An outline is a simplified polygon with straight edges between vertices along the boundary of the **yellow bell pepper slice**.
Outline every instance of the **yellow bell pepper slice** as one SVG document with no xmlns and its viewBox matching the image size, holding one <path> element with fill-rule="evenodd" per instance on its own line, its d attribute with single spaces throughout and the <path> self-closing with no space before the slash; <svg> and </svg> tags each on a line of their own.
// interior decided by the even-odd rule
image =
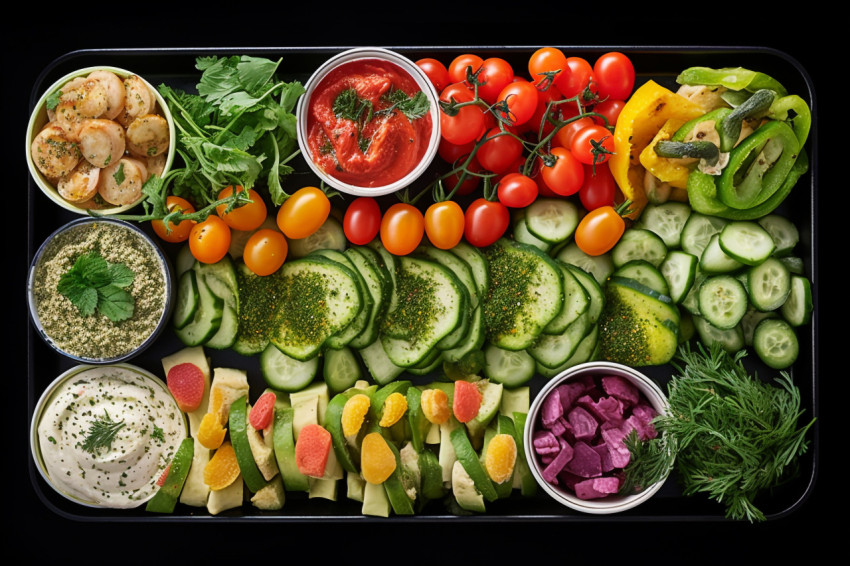
<svg viewBox="0 0 850 566">
<path fill-rule="evenodd" d="M 687 164 L 698 162 L 698 159 L 675 159 L 660 157 L 654 149 L 657 142 L 671 139 L 673 135 L 687 121 L 677 118 L 668 119 L 652 140 L 640 153 L 639 160 L 642 166 L 662 182 L 666 182 L 673 187 L 685 189 L 687 185 L 687 180 L 691 169 Z"/>
<path fill-rule="evenodd" d="M 700 106 L 651 80 L 649 80 L 634 92 L 625 105 L 618 118 L 614 133 L 615 153 L 609 160 L 609 167 L 623 195 L 633 202 L 628 217 L 637 219 L 648 201 L 644 189 L 645 168 L 640 161 L 640 154 L 659 132 L 666 122 L 672 118 L 686 121 L 704 114 Z"/>
</svg>

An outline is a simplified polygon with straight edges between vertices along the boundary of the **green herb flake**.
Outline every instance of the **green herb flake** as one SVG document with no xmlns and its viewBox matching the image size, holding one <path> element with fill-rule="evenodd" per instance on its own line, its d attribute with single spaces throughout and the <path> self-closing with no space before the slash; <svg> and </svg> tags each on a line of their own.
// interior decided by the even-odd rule
<svg viewBox="0 0 850 566">
<path fill-rule="evenodd" d="M 61 88 L 46 97 L 46 108 L 49 110 L 54 110 L 58 105 L 60 101 L 62 94 L 63 94 Z"/>
<path fill-rule="evenodd" d="M 124 170 L 124 165 L 125 164 L 121 163 L 113 175 L 115 182 L 119 185 L 123 184 L 125 179 Z"/>
<path fill-rule="evenodd" d="M 164 442 L 165 440 L 164 433 L 163 429 L 157 426 L 154 426 L 153 432 L 151 434 L 151 438 Z"/>
</svg>

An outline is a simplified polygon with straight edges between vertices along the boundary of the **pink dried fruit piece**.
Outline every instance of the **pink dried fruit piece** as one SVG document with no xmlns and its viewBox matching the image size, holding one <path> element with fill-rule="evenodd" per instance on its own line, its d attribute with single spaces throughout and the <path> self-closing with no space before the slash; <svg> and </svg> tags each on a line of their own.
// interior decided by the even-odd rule
<svg viewBox="0 0 850 566">
<path fill-rule="evenodd" d="M 578 400 L 578 405 L 584 408 L 593 414 L 598 421 L 614 423 L 618 425 L 624 421 L 624 407 L 621 401 L 613 397 L 602 397 L 597 400 L 593 400 L 590 396 L 584 396 Z"/>
<path fill-rule="evenodd" d="M 550 431 L 535 431 L 532 441 L 533 447 L 537 455 L 556 454 L 560 451 L 560 448 L 557 437 Z"/>
<path fill-rule="evenodd" d="M 587 378 L 583 378 L 571 381 L 558 386 L 554 389 L 557 391 L 562 407 L 567 411 L 575 405 L 576 400 L 591 390 L 595 387 L 593 380 L 588 375 Z"/>
<path fill-rule="evenodd" d="M 187 362 L 176 365 L 169 369 L 166 378 L 167 387 L 183 412 L 193 412 L 199 408 L 203 399 L 205 388 L 205 381 L 203 372 L 199 367 L 192 363 Z"/>
<path fill-rule="evenodd" d="M 612 463 L 615 468 L 623 468 L 629 464 L 631 458 L 631 454 L 624 442 L 626 434 L 623 430 L 616 428 L 610 428 L 602 430 L 602 436 L 608 448 L 611 458 Z"/>
<path fill-rule="evenodd" d="M 563 407 L 561 403 L 560 395 L 549 394 L 544 400 L 541 407 L 541 421 L 544 427 L 551 428 L 552 424 L 554 423 L 565 414 Z"/>
<path fill-rule="evenodd" d="M 598 422 L 589 412 L 581 407 L 575 407 L 569 412 L 568 419 L 572 433 L 576 440 L 592 440 L 596 435 L 598 427 Z"/>
<path fill-rule="evenodd" d="M 627 380 L 619 376 L 604 376 L 601 380 L 603 390 L 609 395 L 618 399 L 631 406 L 636 405 L 640 399 L 640 393 L 637 387 Z"/>
<path fill-rule="evenodd" d="M 605 497 L 612 494 L 616 494 L 619 491 L 620 483 L 619 479 L 615 477 L 603 477 L 597 478 L 589 479 L 576 483 L 573 488 L 578 498 L 584 500 L 597 499 Z"/>
<path fill-rule="evenodd" d="M 586 443 L 578 441 L 573 448 L 574 454 L 567 464 L 566 469 L 572 473 L 585 478 L 599 477 L 602 473 L 602 465 L 600 456 L 593 448 Z"/>
<path fill-rule="evenodd" d="M 606 473 L 616 469 L 613 463 L 609 448 L 607 443 L 603 443 L 594 445 L 592 447 L 599 455 L 601 460 L 602 470 L 603 473 Z"/>
<path fill-rule="evenodd" d="M 557 484 L 557 476 L 575 456 L 575 451 L 566 441 L 559 439 L 560 452 L 555 457 L 542 471 L 542 475 L 545 480 L 550 483 Z"/>
</svg>

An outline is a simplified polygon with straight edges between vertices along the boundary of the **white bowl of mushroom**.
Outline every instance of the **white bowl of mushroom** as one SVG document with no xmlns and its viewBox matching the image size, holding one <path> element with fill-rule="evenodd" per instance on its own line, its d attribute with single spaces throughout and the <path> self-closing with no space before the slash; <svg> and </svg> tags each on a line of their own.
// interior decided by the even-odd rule
<svg viewBox="0 0 850 566">
<path fill-rule="evenodd" d="M 129 209 L 143 200 L 142 185 L 154 174 L 162 176 L 171 168 L 175 152 L 175 129 L 173 120 L 165 101 L 152 85 L 135 73 L 115 67 L 88 67 L 69 74 L 58 80 L 43 93 L 32 112 L 27 131 L 26 148 L 28 166 L 34 181 L 50 199 L 67 210 L 82 214 L 94 209 L 100 214 L 115 214 Z"/>
</svg>

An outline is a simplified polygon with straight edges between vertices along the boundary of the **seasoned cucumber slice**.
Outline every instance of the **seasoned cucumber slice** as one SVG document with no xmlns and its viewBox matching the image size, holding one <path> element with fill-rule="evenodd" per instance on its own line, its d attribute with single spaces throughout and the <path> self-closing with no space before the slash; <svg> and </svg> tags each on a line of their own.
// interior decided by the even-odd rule
<svg viewBox="0 0 850 566">
<path fill-rule="evenodd" d="M 752 304 L 761 311 L 769 311 L 777 309 L 784 304 L 791 291 L 791 275 L 784 263 L 777 258 L 770 258 L 759 265 L 750 269 L 748 273 L 748 287 Z"/>
<path fill-rule="evenodd" d="M 759 358 L 768 366 L 775 369 L 785 369 L 791 366 L 796 360 L 799 354 L 799 343 L 795 331 L 785 320 L 778 318 L 768 318 L 761 321 L 754 330 L 753 347 Z"/>
<path fill-rule="evenodd" d="M 580 220 L 579 208 L 572 202 L 566 199 L 548 198 L 539 198 L 525 209 L 525 224 L 528 231 L 537 238 L 550 244 L 560 243 L 567 240 L 574 232 Z"/>
<path fill-rule="evenodd" d="M 733 277 L 726 275 L 718 275 L 707 278 L 700 286 L 698 298 L 700 313 L 707 321 L 717 328 L 727 330 L 736 327 L 747 311 L 748 304 L 746 291 L 741 283 Z"/>
<path fill-rule="evenodd" d="M 611 257 L 615 267 L 620 267 L 633 260 L 642 259 L 657 267 L 661 264 L 667 253 L 668 249 L 663 240 L 656 233 L 646 229 L 632 228 L 625 231 L 620 240 L 611 251 Z"/>
<path fill-rule="evenodd" d="M 683 229 L 691 214 L 691 208 L 686 203 L 671 201 L 656 205 L 651 204 L 646 206 L 640 217 L 639 227 L 650 230 L 660 236 L 667 247 L 671 249 L 680 248 Z"/>
<path fill-rule="evenodd" d="M 722 250 L 729 256 L 743 264 L 753 266 L 761 263 L 773 254 L 776 247 L 773 239 L 768 232 L 757 223 L 749 221 L 738 221 L 727 224 L 720 233 L 718 237 L 718 242 Z"/>
</svg>

